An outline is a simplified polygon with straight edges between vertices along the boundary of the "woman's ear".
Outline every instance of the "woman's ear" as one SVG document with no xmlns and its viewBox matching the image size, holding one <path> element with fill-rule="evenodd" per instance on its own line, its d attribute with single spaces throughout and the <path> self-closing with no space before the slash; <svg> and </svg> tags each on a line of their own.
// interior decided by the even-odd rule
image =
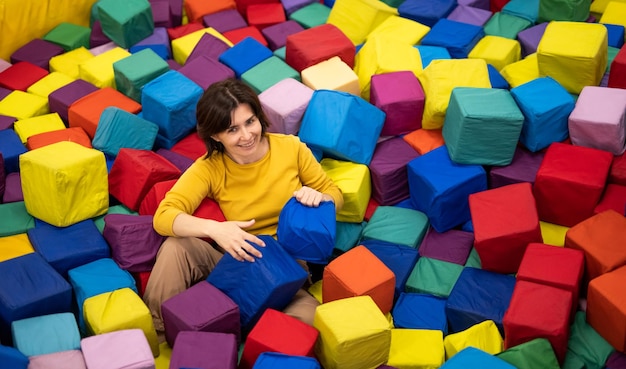
<svg viewBox="0 0 626 369">
<path fill-rule="evenodd" d="M 221 142 L 220 141 L 217 137 L 216 135 L 212 135 L 210 136 L 211 138 L 212 139 L 217 142 Z"/>
</svg>

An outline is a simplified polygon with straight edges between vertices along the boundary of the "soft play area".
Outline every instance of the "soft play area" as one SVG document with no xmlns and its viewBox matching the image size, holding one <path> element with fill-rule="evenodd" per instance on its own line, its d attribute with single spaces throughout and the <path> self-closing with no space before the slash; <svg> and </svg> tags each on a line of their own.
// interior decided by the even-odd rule
<svg viewBox="0 0 626 369">
<path fill-rule="evenodd" d="M 437 369 L 626 369 L 626 127 L 626 0 L 0 0 L 0 369 Z M 228 78 L 240 79 L 257 92 L 273 133 L 295 135 L 310 148 L 326 173 L 342 189 L 345 205 L 337 212 L 330 202 L 312 209 L 290 199 L 280 213 L 277 236 L 259 235 L 267 245 L 255 263 L 240 263 L 227 253 L 208 277 L 161 304 L 165 333 L 159 335 L 142 296 L 164 238 L 151 224 L 159 203 L 190 165 L 207 152 L 196 131 L 196 104 L 209 85 Z M 303 286 L 319 303 L 311 326 L 283 311 Z M 226 220 L 216 200 L 205 198 L 193 215 L 220 221 Z"/>
</svg>

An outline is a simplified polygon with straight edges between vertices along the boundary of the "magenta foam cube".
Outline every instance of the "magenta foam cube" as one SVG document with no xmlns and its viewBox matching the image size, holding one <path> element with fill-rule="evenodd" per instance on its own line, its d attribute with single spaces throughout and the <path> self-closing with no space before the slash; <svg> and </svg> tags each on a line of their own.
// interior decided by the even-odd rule
<svg viewBox="0 0 626 369">
<path fill-rule="evenodd" d="M 386 113 L 384 125 L 381 132 L 381 136 L 392 136 L 404 134 L 421 128 L 425 97 L 424 92 L 419 81 L 411 71 L 399 71 L 395 72 L 373 75 L 371 79 L 370 99 L 370 103 L 379 108 Z"/>
<path fill-rule="evenodd" d="M 42 68 L 48 70 L 49 68 L 49 60 L 53 57 L 64 53 L 65 51 L 61 46 L 45 40 L 36 38 L 27 43 L 12 53 L 9 61 L 14 64 L 23 61 L 29 62 Z"/>
<path fill-rule="evenodd" d="M 377 201 L 380 205 L 393 205 L 401 201 L 409 198 L 409 193 L 408 178 L 406 164 L 421 155 L 403 139 L 399 136 L 377 143 L 369 166 L 372 184 L 372 198 Z"/>
<path fill-rule="evenodd" d="M 170 362 L 170 368 L 192 368 L 215 369 L 236 369 L 238 349 L 235 334 L 212 332 L 185 331 L 179 333 L 172 351 Z"/>
<path fill-rule="evenodd" d="M 235 77 L 235 72 L 230 68 L 216 59 L 211 57 L 201 56 L 185 63 L 186 64 L 177 71 L 198 85 L 204 90 L 214 83 L 226 79 Z"/>
<path fill-rule="evenodd" d="M 249 26 L 241 14 L 235 9 L 228 9 L 217 12 L 205 15 L 202 19 L 203 23 L 206 27 L 210 27 L 221 33 L 237 29 L 243 28 Z"/>
<path fill-rule="evenodd" d="M 518 146 L 515 151 L 512 161 L 509 165 L 503 166 L 492 167 L 489 172 L 489 187 L 494 188 L 501 187 L 506 185 L 525 182 L 534 183 L 536 175 L 545 154 L 542 150 L 534 153 L 522 147 Z"/>
<path fill-rule="evenodd" d="M 465 265 L 473 246 L 474 238 L 473 233 L 461 230 L 452 229 L 441 233 L 436 231 L 434 228 L 429 228 L 418 249 L 421 256 L 448 262 L 461 265 Z"/>
</svg>

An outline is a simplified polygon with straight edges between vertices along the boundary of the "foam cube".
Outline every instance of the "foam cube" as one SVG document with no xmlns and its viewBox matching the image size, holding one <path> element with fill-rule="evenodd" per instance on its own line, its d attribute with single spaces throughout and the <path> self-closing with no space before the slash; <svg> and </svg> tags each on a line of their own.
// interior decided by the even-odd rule
<svg viewBox="0 0 626 369">
<path fill-rule="evenodd" d="M 100 117 L 92 143 L 93 147 L 111 156 L 117 156 L 121 148 L 126 148 L 140 150 L 152 150 L 155 142 L 158 131 L 157 125 L 136 115 L 116 107 L 109 107 L 104 109 Z"/>
<path fill-rule="evenodd" d="M 49 68 L 50 72 L 59 72 L 75 79 L 79 79 L 80 75 L 79 65 L 88 60 L 95 57 L 86 47 L 79 47 L 79 48 L 72 50 L 51 58 L 49 62 Z"/>
<path fill-rule="evenodd" d="M 499 167 L 492 167 L 489 173 L 489 188 L 496 188 L 512 184 L 524 182 L 534 183 L 536 175 L 544 156 L 544 151 L 535 152 L 531 152 L 523 148 L 518 146 L 515 151 L 511 164 Z"/>
<path fill-rule="evenodd" d="M 293 78 L 286 78 L 261 92 L 258 97 L 262 105 L 263 110 L 271 123 L 267 131 L 271 132 L 298 135 L 303 116 L 313 95 L 313 90 L 298 80 Z"/>
<path fill-rule="evenodd" d="M 339 56 L 349 67 L 353 68 L 356 49 L 354 45 L 346 35 L 336 26 L 330 23 L 327 23 L 287 36 L 286 45 L 286 57 L 285 61 L 293 68 L 299 72 L 322 61 L 327 60 L 334 56 Z"/>
<path fill-rule="evenodd" d="M 116 107 L 133 114 L 139 113 L 143 107 L 133 100 L 114 89 L 110 87 L 105 87 L 88 94 L 72 103 L 68 111 L 68 119 L 70 127 L 82 127 L 92 139 L 95 135 L 102 112 L 109 107 Z"/>
<path fill-rule="evenodd" d="M 362 239 L 374 239 L 387 242 L 404 245 L 415 248 L 420 244 L 429 226 L 428 217 L 420 211 L 393 206 L 385 206 L 381 205 L 376 208 L 373 213 L 368 222 L 363 229 L 361 236 Z"/>
<path fill-rule="evenodd" d="M 154 30 L 153 14 L 149 3 L 143 0 L 134 0 L 130 1 L 118 0 L 105 0 L 100 1 L 96 4 L 99 20 L 104 34 L 122 48 L 128 48 L 133 45 L 152 34 Z"/>
<path fill-rule="evenodd" d="M 82 352 L 78 350 L 69 350 L 53 353 L 33 356 L 29 357 L 29 367 L 32 369 L 43 369 L 53 367 L 61 367 L 65 366 L 77 369 L 86 369 L 85 361 Z"/>
<path fill-rule="evenodd" d="M 108 207 L 109 203 L 107 182 L 102 180 L 107 178 L 107 169 L 103 153 L 72 142 L 66 141 L 49 145 L 38 150 L 31 151 L 20 156 L 20 163 L 24 201 L 30 214 L 50 224 L 61 227 L 68 226 L 83 220 L 104 214 Z"/>
<path fill-rule="evenodd" d="M 399 14 L 397 9 L 385 3 L 373 1 L 366 1 L 340 0 L 333 3 L 327 22 L 339 28 L 355 45 L 362 43 L 369 33 L 388 18 Z M 353 18 L 358 13 L 358 22 Z"/>
<path fill-rule="evenodd" d="M 36 95 L 18 90 L 15 90 L 5 97 L 4 99 L 0 100 L 0 114 L 6 116 L 14 117 L 16 119 L 24 119 L 40 115 L 47 114 L 49 111 L 47 100 L 46 98 Z"/>
<path fill-rule="evenodd" d="M 443 344 L 443 336 L 442 332 L 434 330 L 400 329 L 391 329 L 391 342 L 388 363 L 397 367 L 416 366 L 438 368 L 445 362 L 445 352 Z"/>
<path fill-rule="evenodd" d="M 263 61 L 273 56 L 272 51 L 255 39 L 251 37 L 246 37 L 229 49 L 222 53 L 219 57 L 219 61 L 231 68 L 234 71 L 237 78 L 241 77 L 246 72 Z"/>
<path fill-rule="evenodd" d="M 595 148 L 613 153 L 615 155 L 621 155 L 626 148 L 626 116 L 624 112 L 626 108 L 626 89 L 591 86 L 585 86 L 580 93 L 573 110 L 569 116 L 568 121 L 569 134 L 573 144 L 575 145 Z"/>
<path fill-rule="evenodd" d="M 245 20 L 242 14 L 233 8 L 234 9 L 227 9 L 212 13 L 207 14 L 202 17 L 202 22 L 206 27 L 210 27 L 221 33 L 236 29 L 245 27 L 248 25 Z"/>
<path fill-rule="evenodd" d="M 452 229 L 448 231 L 440 233 L 432 228 L 429 228 L 419 246 L 419 250 L 420 256 L 424 256 L 435 259 L 461 265 L 465 264 L 473 247 L 474 237 L 472 233 L 467 231 Z"/>
<path fill-rule="evenodd" d="M 159 135 L 156 142 L 161 146 L 168 149 L 194 129 L 196 124 L 195 107 L 203 91 L 198 85 L 177 71 L 170 71 L 153 80 L 144 86 L 142 93 L 143 118 L 159 125 Z"/>
<path fill-rule="evenodd" d="M 308 5 L 307 5 L 302 8 L 297 10 L 289 15 L 289 20 L 295 21 L 299 24 L 305 29 L 308 29 L 327 24 L 327 21 L 330 15 L 331 8 L 321 3 L 314 2 Z"/>
<path fill-rule="evenodd" d="M 18 320 L 12 322 L 11 327 L 14 346 L 27 356 L 41 355 L 70 350 L 75 350 L 80 348 L 80 335 L 74 315 L 68 312 L 37 316 Z"/>
<path fill-rule="evenodd" d="M 75 142 L 87 148 L 92 148 L 91 141 L 89 137 L 81 127 L 74 127 L 70 128 L 65 128 L 60 130 L 42 133 L 31 136 L 27 139 L 26 145 L 29 150 L 33 150 L 45 146 L 63 141 L 70 141 Z"/>
<path fill-rule="evenodd" d="M 458 353 L 469 347 L 473 347 L 493 355 L 500 353 L 503 349 L 503 339 L 495 323 L 489 319 L 468 328 L 463 331 L 447 335 L 444 339 L 444 345 L 446 352 L 446 359 L 449 360 Z"/>
<path fill-rule="evenodd" d="M 328 264 L 324 270 L 323 281 L 323 299 L 324 303 L 350 297 L 369 295 L 384 314 L 390 312 L 393 304 L 395 281 L 395 276 L 392 271 L 364 246 L 360 245 L 339 256 Z"/>
<path fill-rule="evenodd" d="M 502 322 L 504 314 L 508 308 L 515 285 L 516 279 L 512 276 L 471 267 L 465 267 L 461 273 L 447 299 L 445 311 L 448 319 L 450 332 L 461 332 L 477 324 L 487 320 L 493 321 L 502 334 L 503 330 Z"/>
<path fill-rule="evenodd" d="M 134 54 L 145 49 L 149 49 L 151 50 L 164 60 L 171 59 L 171 49 L 170 40 L 165 27 L 156 27 L 155 28 L 152 34 L 131 47 L 129 51 Z M 169 11 L 169 4 L 165 1 L 152 2 L 153 7 L 159 4 L 165 4 Z"/>
<path fill-rule="evenodd" d="M 24 201 L 22 188 L 21 185 L 21 177 L 20 173 L 14 172 L 15 173 L 10 173 L 6 176 L 5 185 L 5 189 L 4 193 L 1 200 L 5 203 L 20 202 Z"/>
<path fill-rule="evenodd" d="M 185 66 L 187 65 L 196 58 L 203 56 L 208 58 L 217 60 L 221 54 L 230 48 L 230 47 L 226 42 L 221 39 L 210 33 L 202 33 L 201 37 L 187 58 L 185 62 Z"/>
<path fill-rule="evenodd" d="M 412 271 L 406 283 L 406 292 L 429 294 L 444 298 L 448 297 L 460 275 L 464 267 L 460 265 L 426 257 L 420 257 Z"/>
<path fill-rule="evenodd" d="M 268 235 L 259 235 L 266 245 L 262 250 L 263 258 L 256 259 L 254 263 L 241 263 L 225 253 L 206 280 L 229 296 L 240 308 L 241 327 L 247 331 L 257 322 L 265 309 L 270 308 L 281 310 L 286 307 L 307 278 L 307 274 L 304 270 L 282 247 L 278 242 Z M 254 247 L 259 248 L 255 244 L 249 243 Z"/>
<path fill-rule="evenodd" d="M 263 314 L 257 323 L 247 336 L 244 348 L 239 365 L 240 369 L 256 367 L 256 362 L 260 359 L 260 355 L 265 352 L 275 352 L 288 355 L 299 356 L 316 357 L 314 352 L 319 333 L 316 329 L 284 313 L 271 309 L 267 309 Z"/>
<path fill-rule="evenodd" d="M 407 164 L 408 180 L 411 203 L 414 208 L 425 213 L 428 217 L 433 228 L 439 232 L 445 232 L 465 222 L 470 220 L 470 210 L 467 198 L 470 194 L 486 190 L 487 186 L 486 174 L 482 166 L 457 164 L 451 160 L 446 147 L 442 146 L 412 160 Z"/>
<path fill-rule="evenodd" d="M 402 2 L 398 8 L 398 12 L 401 17 L 411 19 L 427 26 L 432 27 L 437 23 L 437 21 L 448 16 L 456 6 L 456 2 L 449 0 L 439 1 L 432 3 L 425 0 L 411 0 Z"/>
<path fill-rule="evenodd" d="M 43 36 L 43 40 L 51 42 L 62 47 L 65 52 L 70 51 L 81 47 L 88 48 L 90 47 L 90 40 L 91 28 L 80 25 L 67 22 L 61 22 Z"/>
<path fill-rule="evenodd" d="M 537 49 L 543 35 L 548 24 L 548 22 L 542 22 L 521 31 L 517 34 L 517 40 L 519 41 L 521 48 L 522 57 L 526 57 L 537 52 Z"/>
<path fill-rule="evenodd" d="M 251 86 L 256 93 L 260 93 L 284 79 L 289 78 L 300 80 L 300 74 L 283 61 L 283 60 L 276 56 L 271 56 L 248 70 L 241 75 L 241 80 Z"/>
<path fill-rule="evenodd" d="M 248 25 L 256 27 L 261 31 L 265 28 L 286 21 L 286 15 L 282 4 L 278 2 L 272 2 L 268 3 L 264 3 L 250 4 L 246 9 L 246 18 L 248 22 Z"/>
<path fill-rule="evenodd" d="M 161 308 L 165 330 L 165 337 L 169 345 L 173 347 L 179 333 L 185 331 L 196 331 L 229 333 L 235 335 L 237 342 L 240 342 L 240 319 L 239 308 L 228 296 L 206 281 L 201 281 L 182 292 L 164 301 Z"/>
<path fill-rule="evenodd" d="M 104 258 L 110 257 L 110 251 L 109 246 L 91 219 L 88 219 L 66 227 L 58 227 L 42 222 L 38 222 L 35 227 L 28 230 L 27 235 L 34 249 L 62 276 L 67 277 L 67 272 L 71 269 Z"/>
<path fill-rule="evenodd" d="M 515 346 L 510 348 L 496 355 L 499 358 L 513 365 L 518 368 L 532 368 L 537 367 L 555 369 L 560 368 L 559 364 L 549 341 L 544 338 L 537 338 Z"/>
<path fill-rule="evenodd" d="M 218 38 L 229 46 L 233 46 L 233 43 L 224 36 L 211 27 L 205 28 L 200 27 L 200 29 L 190 29 L 189 32 L 177 37 L 171 37 L 174 35 L 170 35 L 173 59 L 179 64 L 184 65 L 186 61 L 197 45 L 202 38 L 204 34 L 209 34 Z"/>
<path fill-rule="evenodd" d="M 260 31 L 268 43 L 268 47 L 273 51 L 286 46 L 287 38 L 289 35 L 304 31 L 304 28 L 297 22 L 293 20 L 287 20 L 264 28 Z M 288 9 L 284 10 L 288 14 L 290 13 Z M 309 0 L 304 0 L 310 3 L 312 2 Z"/>
<path fill-rule="evenodd" d="M 105 224 L 102 235 L 107 242 L 111 249 L 111 256 L 122 269 L 132 272 L 139 272 L 150 271 L 156 259 L 156 255 L 165 238 L 154 231 L 152 224 L 153 217 L 148 215 L 108 214 L 104 216 Z"/>
<path fill-rule="evenodd" d="M 487 367 L 495 369 L 512 369 L 517 368 L 503 360 L 478 348 L 469 346 L 460 351 L 444 363 L 440 368 L 443 369 L 460 369 L 473 366 L 478 367 Z"/>
<path fill-rule="evenodd" d="M 47 98 L 51 93 L 60 88 L 74 81 L 75 79 L 71 77 L 67 76 L 62 73 L 58 72 L 52 72 L 47 75 L 28 87 L 27 92 L 40 96 Z"/>
<path fill-rule="evenodd" d="M 590 4 L 584 1 L 558 0 L 543 0 L 539 2 L 538 17 L 538 22 L 547 22 L 555 20 L 558 21 L 567 21 L 582 22 L 588 18 L 590 9 Z"/>
<path fill-rule="evenodd" d="M 304 84 L 314 90 L 321 89 L 326 89 L 346 92 L 359 96 L 360 94 L 359 79 L 355 72 L 344 62 L 338 56 L 334 56 L 329 59 L 306 68 L 301 71 L 302 81 Z"/>
<path fill-rule="evenodd" d="M 80 78 L 100 88 L 111 87 L 116 89 L 115 80 L 115 73 L 112 64 L 132 55 L 128 51 L 118 46 L 116 46 L 82 62 L 78 65 Z"/>
<path fill-rule="evenodd" d="M 416 249 L 408 246 L 378 240 L 368 239 L 358 243 L 364 246 L 389 268 L 395 274 L 395 286 L 394 301 L 405 289 L 406 283 L 419 257 L 419 255 Z"/>
<path fill-rule="evenodd" d="M 152 151 L 126 148 L 122 148 L 116 157 L 108 177 L 110 194 L 130 209 L 137 211 L 141 202 L 150 188 L 157 182 L 173 179 L 177 179 L 181 173 L 175 166 L 165 159 Z"/>
<path fill-rule="evenodd" d="M 612 153 L 596 149 L 559 143 L 552 143 L 548 148 L 536 176 L 533 191 L 540 220 L 564 226 L 571 227 L 593 215 L 593 211 L 599 200 L 604 189 L 612 159 Z"/>
<path fill-rule="evenodd" d="M 158 341 L 157 336 L 149 309 L 139 296 L 135 290 L 126 287 L 106 292 L 85 299 L 83 303 L 83 314 L 88 332 L 95 335 L 120 330 L 138 328 L 142 330 L 148 341 L 154 357 L 159 355 Z"/>
<path fill-rule="evenodd" d="M 15 64 L 23 61 L 28 62 L 44 69 L 49 70 L 49 63 L 50 59 L 63 53 L 64 53 L 64 49 L 60 46 L 45 39 L 35 38 L 25 44 L 13 52 L 10 58 L 11 64 Z"/>
<path fill-rule="evenodd" d="M 215 58 L 208 58 L 204 56 L 195 58 L 188 62 L 177 71 L 181 74 L 197 84 L 204 90 L 214 83 L 220 81 L 230 78 L 235 78 L 234 71 L 225 65 L 221 63 Z"/>
<path fill-rule="evenodd" d="M 624 324 L 624 303 L 620 299 L 620 282 L 626 275 L 626 266 L 622 266 L 612 271 L 604 274 L 592 280 L 589 284 L 587 299 L 587 322 L 618 351 L 622 352 L 626 352 L 626 327 Z"/>
<path fill-rule="evenodd" d="M 282 353 L 268 352 L 262 352 L 259 356 L 253 368 L 254 369 L 269 369 L 277 367 L 287 367 L 297 369 L 321 369 L 319 362 L 314 358 L 302 356 L 281 354 Z"/>
<path fill-rule="evenodd" d="M 409 191 L 406 167 L 407 163 L 419 156 L 419 153 L 412 148 L 406 141 L 399 137 L 395 137 L 381 142 L 377 144 L 369 166 L 371 172 L 372 182 L 372 198 L 376 200 L 380 205 L 393 205 L 409 197 Z"/>
<path fill-rule="evenodd" d="M 385 363 L 388 359 L 391 340 L 391 330 L 390 324 L 370 296 L 358 296 L 345 298 L 320 305 L 316 310 L 313 325 L 320 333 L 315 350 L 318 359 L 324 368 L 356 368 L 370 367 L 374 368 Z"/>
<path fill-rule="evenodd" d="M 501 273 L 516 273 L 528 244 L 532 242 L 542 242 L 542 238 L 537 211 L 532 192 L 532 186 L 528 183 L 518 183 L 469 195 L 469 204 L 474 230 L 474 246 L 480 257 L 484 269 Z"/>
<path fill-rule="evenodd" d="M 455 162 L 461 164 L 498 165 L 510 165 L 523 125 L 524 117 L 511 95 L 509 91 L 501 89 L 469 88 L 458 87 L 452 90 L 442 132 L 451 159 Z M 480 102 L 489 101 L 489 106 L 481 106 Z"/>
<path fill-rule="evenodd" d="M 626 208 L 626 186 L 608 183 L 606 187 L 601 199 L 598 204 L 594 209 L 594 214 L 596 214 L 609 209 L 612 209 L 620 213 L 624 212 Z"/>
<path fill-rule="evenodd" d="M 143 49 L 123 59 L 113 63 L 114 76 L 116 89 L 137 102 L 141 102 L 141 91 L 144 85 L 169 70 L 168 64 L 151 49 Z"/>
<path fill-rule="evenodd" d="M 23 231 L 23 229 L 15 229 L 17 230 L 2 231 L 3 236 L 0 239 L 1 252 L 0 260 L 3 261 L 24 255 L 35 251 L 29 239 Z M 8 215 L 18 215 L 15 211 L 16 209 L 23 208 L 23 204 L 17 202 L 10 205 L 5 205 L 0 208 L 2 212 Z M 32 228 L 33 225 L 32 218 L 29 226 Z"/>
<path fill-rule="evenodd" d="M 541 77 L 511 89 L 511 94 L 524 115 L 524 122 L 520 138 L 521 143 L 532 152 L 536 152 L 547 147 L 553 142 L 561 141 L 568 137 L 568 117 L 576 107 L 572 97 L 560 84 L 550 77 Z"/>
<path fill-rule="evenodd" d="M 373 75 L 402 71 L 410 71 L 417 76 L 422 72 L 422 66 L 419 51 L 414 47 L 407 43 L 384 37 L 375 37 L 367 40 L 359 50 L 355 58 L 355 63 L 354 70 L 359 78 L 359 83 L 361 90 L 360 96 L 367 100 L 371 100 L 371 80 Z"/>
<path fill-rule="evenodd" d="M 399 296 L 392 311 L 393 321 L 395 328 L 402 328 L 422 330 L 436 330 L 441 331 L 444 335 L 448 335 L 448 326 L 446 314 L 446 299 L 429 294 L 403 292 Z"/>
<path fill-rule="evenodd" d="M 439 147 L 444 145 L 444 142 L 441 129 L 425 129 L 421 128 L 402 136 L 403 139 L 420 154 L 422 155 Z"/>
<path fill-rule="evenodd" d="M 425 98 L 423 90 L 418 80 L 412 72 L 406 71 L 399 71 L 387 73 L 371 75 L 370 98 L 370 102 L 375 106 L 382 110 L 386 115 L 385 122 L 381 134 L 383 136 L 393 136 L 405 134 L 421 128 L 421 120 L 423 115 Z"/>
<path fill-rule="evenodd" d="M 261 45 L 266 48 L 268 47 L 267 42 L 257 27 L 253 26 L 248 26 L 246 27 L 225 32 L 223 36 L 229 40 L 233 45 L 239 43 L 247 38 L 251 38 L 258 42 Z"/>
<path fill-rule="evenodd" d="M 127 329 L 100 334 L 81 339 L 81 347 L 87 367 L 95 369 L 120 369 L 125 368 L 148 369 L 155 369 L 155 361 L 144 333 L 139 329 Z"/>
<path fill-rule="evenodd" d="M 321 150 L 326 154 L 339 159 L 350 161 L 360 164 L 368 165 L 372 158 L 374 149 L 384 123 L 385 113 L 371 104 L 359 97 L 345 92 L 326 90 L 316 90 L 313 94 L 303 118 L 299 133 L 300 139 L 308 145 Z M 330 102 L 336 108 L 328 109 Z"/>
<path fill-rule="evenodd" d="M 392 38 L 399 41 L 403 41 L 409 44 L 414 45 L 419 44 L 424 36 L 430 31 L 430 27 L 410 19 L 402 17 L 391 16 L 387 18 L 368 34 L 366 40 L 376 37 Z"/>
<path fill-rule="evenodd" d="M 26 369 L 30 364 L 30 360 L 33 360 L 23 354 L 18 350 L 16 348 L 2 345 L 0 345 L 0 358 L 4 364 L 12 368 L 19 369 Z"/>
<path fill-rule="evenodd" d="M 0 86 L 12 90 L 18 90 L 26 92 L 27 88 L 48 74 L 48 71 L 30 62 L 23 61 L 15 63 L 0 73 Z"/>
<path fill-rule="evenodd" d="M 618 88 L 622 88 L 626 87 L 626 78 L 623 77 L 624 73 L 624 70 L 626 70 L 626 47 L 622 46 L 622 47 L 613 60 L 610 65 L 609 74 L 607 84 L 608 87 Z"/>
<path fill-rule="evenodd" d="M 425 101 L 424 114 L 422 120 L 422 128 L 427 129 L 437 129 L 442 128 L 445 118 L 452 91 L 456 87 L 462 87 L 491 88 L 487 65 L 485 61 L 481 59 L 441 59 L 432 61 L 422 74 L 417 75 L 426 96 L 430 97 Z"/>
<path fill-rule="evenodd" d="M 626 264 L 626 254 L 617 241 L 622 238 L 621 234 L 624 233 L 624 226 L 626 219 L 623 215 L 613 210 L 607 210 L 598 214 L 594 215 L 570 228 L 566 233 L 565 242 L 566 247 L 583 251 L 585 255 L 585 267 L 584 282 L 588 282 L 599 276 L 618 268 Z"/>
<path fill-rule="evenodd" d="M 235 335 L 230 333 L 210 332 L 184 331 L 179 334 L 170 359 L 170 366 L 174 368 L 199 367 L 210 369 L 237 369 L 237 346 Z"/>
<path fill-rule="evenodd" d="M 210 14 L 217 13 L 226 10 L 231 9 L 235 9 L 236 3 L 232 0 L 223 0 L 210 3 L 207 3 L 203 1 L 196 0 L 192 0 L 183 5 L 189 21 L 193 22 L 197 22 L 201 20 L 203 16 Z M 243 11 L 242 14 L 246 14 Z"/>
<path fill-rule="evenodd" d="M 18 120 L 14 123 L 14 130 L 20 137 L 23 144 L 26 144 L 28 138 L 34 135 L 42 133 L 65 129 L 65 125 L 57 113 L 51 113 L 29 118 Z"/>
<path fill-rule="evenodd" d="M 470 24 L 442 18 L 437 21 L 433 24 L 431 29 L 421 41 L 420 45 L 431 46 L 437 46 L 446 48 L 452 58 L 467 58 L 470 52 L 485 35 L 482 27 Z"/>
<path fill-rule="evenodd" d="M 607 66 L 607 29 L 602 25 L 583 22 L 551 22 L 546 29 L 537 50 L 537 59 L 539 71 L 542 76 L 550 76 L 558 82 L 570 93 L 579 94 L 586 85 L 599 85 Z"/>
<path fill-rule="evenodd" d="M 494 66 L 499 71 L 507 65 L 519 61 L 521 58 L 521 46 L 517 40 L 513 40 L 499 36 L 487 35 L 479 40 L 469 53 L 467 58 L 480 58 L 485 60 L 489 64 Z"/>
<path fill-rule="evenodd" d="M 105 293 L 124 288 L 129 288 L 137 292 L 134 279 L 129 272 L 122 270 L 111 258 L 104 258 L 73 268 L 68 271 L 68 279 L 73 289 L 78 309 L 78 322 L 81 332 L 87 333 L 85 321 L 83 305 L 86 300 L 92 297 Z"/>
<path fill-rule="evenodd" d="M 11 236 L 8 244 L 12 244 L 16 240 L 11 238 L 16 237 L 20 238 L 23 246 L 18 248 L 13 245 L 9 248 L 7 248 L 9 258 L 23 254 L 28 253 L 32 251 L 32 245 L 25 238 L 23 234 L 34 226 L 34 218 L 28 213 L 23 201 L 19 201 L 15 202 L 5 203 L 0 205 L 0 214 L 3 215 L 6 220 L 3 224 L 0 233 L 1 237 Z M 3 257 L 7 255 L 3 252 Z"/>
<path fill-rule="evenodd" d="M 482 27 L 489 19 L 493 14 L 490 10 L 461 4 L 459 3 L 450 13 L 447 17 L 447 19 L 454 21 L 465 23 Z"/>
<path fill-rule="evenodd" d="M 523 280 L 536 283 L 548 285 L 570 291 L 572 294 L 571 316 L 573 317 L 577 309 L 579 293 L 583 275 L 584 265 L 584 253 L 579 250 L 568 248 L 561 248 L 539 243 L 529 243 L 524 255 L 516 276 L 517 280 Z"/>
<path fill-rule="evenodd" d="M 564 362 L 569 334 L 569 320 L 571 312 L 572 292 L 546 285 L 521 280 L 516 283 L 509 307 L 504 316 L 503 321 L 505 342 L 505 348 L 509 348 L 536 338 L 545 338 L 549 340 L 560 363 Z"/>
<path fill-rule="evenodd" d="M 50 112 L 59 114 L 64 122 L 68 122 L 68 112 L 69 108 L 74 102 L 87 95 L 98 90 L 99 88 L 90 83 L 81 79 L 77 79 L 48 94 L 48 103 Z"/>
<path fill-rule="evenodd" d="M 3 277 L 0 285 L 0 332 L 3 342 L 11 342 L 10 329 L 12 322 L 22 319 L 30 318 L 50 314 L 70 312 L 72 303 L 72 286 L 60 275 L 37 253 L 30 253 L 1 262 L 0 267 Z"/>
</svg>

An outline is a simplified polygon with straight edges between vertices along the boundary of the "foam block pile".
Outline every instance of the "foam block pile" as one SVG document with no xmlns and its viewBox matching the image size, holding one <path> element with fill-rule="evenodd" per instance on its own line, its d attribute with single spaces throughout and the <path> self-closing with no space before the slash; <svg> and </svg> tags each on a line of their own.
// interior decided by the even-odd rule
<svg viewBox="0 0 626 369">
<path fill-rule="evenodd" d="M 0 64 L 0 358 L 2 368 L 339 368 L 626 368 L 626 156 L 626 47 L 624 41 L 626 2 L 619 0 L 214 0 L 90 0 L 89 25 L 63 22 L 17 47 Z M 195 107 L 204 90 L 227 77 L 241 79 L 256 91 L 271 122 L 269 132 L 298 135 L 344 193 L 345 205 L 336 215 L 332 208 L 300 209 L 295 201 L 285 204 L 277 238 L 262 235 L 268 245 L 260 262 L 242 265 L 226 255 L 208 278 L 162 304 L 166 339 L 161 344 L 142 296 L 163 237 L 152 229 L 152 217 L 163 196 L 206 148 L 196 133 Z M 295 259 L 307 261 L 321 271 L 308 290 L 320 303 L 312 327 L 282 312 L 309 277 Z M 193 214 L 201 217 L 225 220 L 217 202 L 207 198 Z M 30 26 L 16 16 L 13 29 Z"/>
</svg>

